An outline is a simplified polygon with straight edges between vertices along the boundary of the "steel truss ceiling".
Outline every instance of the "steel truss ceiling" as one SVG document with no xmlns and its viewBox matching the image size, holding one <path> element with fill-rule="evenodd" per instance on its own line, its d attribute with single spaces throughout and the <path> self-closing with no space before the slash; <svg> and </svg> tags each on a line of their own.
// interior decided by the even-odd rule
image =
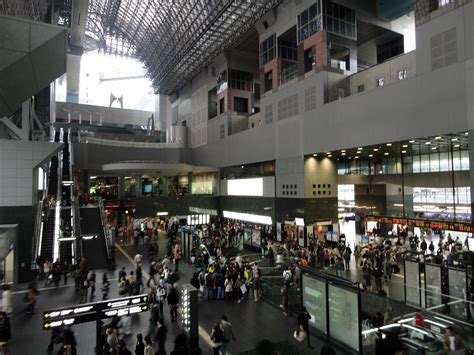
<svg viewBox="0 0 474 355">
<path fill-rule="evenodd" d="M 163 94 L 170 94 L 182 88 L 221 52 L 227 49 L 242 35 L 251 28 L 260 17 L 278 4 L 280 0 L 126 0 L 90 0 L 86 29 L 86 33 L 97 41 L 100 50 L 113 54 L 136 57 L 144 63 L 150 78 L 156 91 Z"/>
</svg>

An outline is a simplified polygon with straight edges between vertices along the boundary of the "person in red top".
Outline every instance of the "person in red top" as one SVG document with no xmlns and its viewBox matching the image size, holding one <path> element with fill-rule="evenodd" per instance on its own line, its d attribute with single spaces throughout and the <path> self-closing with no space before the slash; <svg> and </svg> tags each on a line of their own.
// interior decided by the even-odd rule
<svg viewBox="0 0 474 355">
<path fill-rule="evenodd" d="M 424 318 L 422 314 L 418 312 L 415 316 L 415 325 L 420 327 L 424 327 Z"/>
</svg>

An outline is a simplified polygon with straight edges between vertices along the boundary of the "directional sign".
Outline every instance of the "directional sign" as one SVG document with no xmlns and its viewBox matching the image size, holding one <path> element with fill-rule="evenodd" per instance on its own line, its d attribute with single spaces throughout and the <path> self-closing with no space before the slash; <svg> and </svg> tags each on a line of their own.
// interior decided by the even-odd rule
<svg viewBox="0 0 474 355">
<path fill-rule="evenodd" d="M 43 313 L 43 329 L 46 330 L 64 325 L 78 324 L 116 316 L 121 316 L 144 312 L 149 309 L 148 303 L 148 295 L 140 295 L 117 299 L 102 301 L 65 308 L 51 310 Z"/>
</svg>

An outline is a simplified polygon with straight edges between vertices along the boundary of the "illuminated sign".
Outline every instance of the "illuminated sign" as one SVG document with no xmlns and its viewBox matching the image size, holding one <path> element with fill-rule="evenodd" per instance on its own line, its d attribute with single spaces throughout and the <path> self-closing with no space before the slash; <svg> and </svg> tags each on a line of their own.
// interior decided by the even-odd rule
<svg viewBox="0 0 474 355">
<path fill-rule="evenodd" d="M 272 218 L 269 216 L 257 215 L 245 213 L 236 212 L 228 211 L 223 211 L 223 215 L 225 219 L 226 218 L 242 221 L 243 221 L 260 224 L 268 225 L 272 225 Z"/>
<path fill-rule="evenodd" d="M 387 224 L 396 224 L 413 226 L 421 228 L 426 228 L 447 230 L 465 232 L 472 233 L 473 229 L 470 223 L 456 222 L 456 223 L 444 221 L 439 221 L 416 219 L 406 219 L 397 217 L 375 216 L 370 215 L 365 217 L 366 221 L 382 223 Z"/>
<path fill-rule="evenodd" d="M 263 196 L 263 178 L 250 178 L 248 179 L 243 179 L 227 180 L 227 194 L 230 196 Z"/>
<path fill-rule="evenodd" d="M 43 329 L 47 330 L 65 325 L 77 324 L 94 321 L 115 316 L 122 316 L 149 311 L 148 300 L 148 295 L 141 295 L 139 296 L 135 296 L 86 304 L 78 306 L 53 310 L 47 311 L 43 313 Z"/>
</svg>

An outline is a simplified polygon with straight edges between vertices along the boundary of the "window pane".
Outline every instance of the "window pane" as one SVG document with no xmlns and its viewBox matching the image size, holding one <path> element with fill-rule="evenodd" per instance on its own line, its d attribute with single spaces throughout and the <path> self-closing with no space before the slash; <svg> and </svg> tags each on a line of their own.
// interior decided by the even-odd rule
<svg viewBox="0 0 474 355">
<path fill-rule="evenodd" d="M 450 168 L 449 153 L 440 153 L 440 158 L 439 156 L 440 162 L 440 169 L 439 171 L 443 172 L 450 171 Z"/>
<path fill-rule="evenodd" d="M 429 155 L 425 154 L 420 156 L 420 171 L 423 172 L 429 172 L 430 167 L 429 162 Z"/>
<path fill-rule="evenodd" d="M 468 151 L 461 151 L 461 169 L 464 171 L 468 171 L 469 169 L 469 155 Z"/>
<path fill-rule="evenodd" d="M 439 160 L 438 153 L 432 153 L 430 156 L 430 171 L 433 172 L 438 172 L 439 170 Z"/>
<path fill-rule="evenodd" d="M 419 173 L 420 171 L 420 157 L 418 156 L 413 156 L 413 173 Z"/>
</svg>

